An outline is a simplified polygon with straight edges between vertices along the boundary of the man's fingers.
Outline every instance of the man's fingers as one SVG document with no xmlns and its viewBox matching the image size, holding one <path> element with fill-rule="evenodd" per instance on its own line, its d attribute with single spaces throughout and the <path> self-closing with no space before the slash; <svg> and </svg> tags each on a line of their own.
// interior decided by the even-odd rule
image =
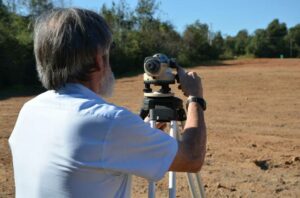
<svg viewBox="0 0 300 198">
<path fill-rule="evenodd" d="M 177 69 L 177 73 L 179 78 L 180 84 L 180 88 L 178 89 L 182 89 L 185 88 L 186 79 L 187 75 L 187 73 L 182 67 L 178 66 Z"/>
<path fill-rule="evenodd" d="M 164 130 L 166 128 L 167 124 L 168 123 L 162 122 L 157 122 L 156 124 L 156 128 L 161 129 L 159 130 Z"/>
<path fill-rule="evenodd" d="M 167 124 L 168 123 L 162 122 L 156 122 L 156 128 L 161 129 L 159 130 L 164 130 L 166 128 Z M 150 122 L 150 118 L 148 115 L 144 120 L 144 122 L 149 123 Z"/>
<path fill-rule="evenodd" d="M 150 121 L 150 117 L 148 115 L 146 118 L 145 116 L 144 122 L 149 123 Z"/>
<path fill-rule="evenodd" d="M 179 78 L 179 80 L 182 76 L 186 75 L 186 71 L 181 67 L 179 66 L 177 67 L 177 71 Z"/>
<path fill-rule="evenodd" d="M 198 75 L 196 72 L 192 71 L 188 72 L 186 72 L 187 75 L 193 77 L 194 79 L 199 76 Z"/>
</svg>

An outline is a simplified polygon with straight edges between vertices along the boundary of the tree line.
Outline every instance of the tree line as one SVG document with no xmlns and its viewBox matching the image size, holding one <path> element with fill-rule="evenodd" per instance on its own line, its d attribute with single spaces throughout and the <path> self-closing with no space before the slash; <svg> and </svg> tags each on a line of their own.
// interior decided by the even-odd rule
<svg viewBox="0 0 300 198">
<path fill-rule="evenodd" d="M 142 66 L 144 58 L 159 52 L 166 54 L 171 57 L 175 57 L 180 64 L 186 66 L 196 65 L 208 60 L 231 59 L 241 56 L 266 57 L 300 57 L 300 24 L 288 28 L 285 23 L 280 22 L 277 18 L 270 22 L 265 29 L 257 29 L 253 34 L 249 34 L 246 30 L 241 30 L 234 36 L 223 36 L 221 32 L 212 32 L 207 24 L 198 20 L 193 23 L 187 25 L 182 33 L 177 32 L 171 22 L 160 19 L 157 15 L 159 11 L 159 4 L 154 0 L 140 0 L 134 9 L 130 8 L 125 0 L 121 0 L 110 5 L 103 4 L 99 12 L 105 19 L 108 23 L 114 35 L 114 40 L 115 46 L 111 51 L 111 63 L 113 70 L 116 75 L 122 75 L 127 72 L 138 71 L 142 71 Z M 0 88 L 16 85 L 39 85 L 35 68 L 35 62 L 33 53 L 32 26 L 34 19 L 43 12 L 56 7 L 60 7 L 65 5 L 63 0 L 58 1 L 44 0 L 0 0 Z"/>
</svg>

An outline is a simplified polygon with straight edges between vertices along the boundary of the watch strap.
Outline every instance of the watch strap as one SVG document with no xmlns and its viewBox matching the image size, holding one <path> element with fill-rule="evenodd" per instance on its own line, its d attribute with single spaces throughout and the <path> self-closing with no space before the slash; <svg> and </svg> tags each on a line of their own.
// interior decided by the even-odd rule
<svg viewBox="0 0 300 198">
<path fill-rule="evenodd" d="M 186 109 L 188 109 L 188 106 L 190 102 L 195 102 L 199 104 L 203 110 L 204 112 L 206 109 L 206 102 L 203 98 L 192 96 L 190 96 L 187 101 L 186 105 Z"/>
</svg>

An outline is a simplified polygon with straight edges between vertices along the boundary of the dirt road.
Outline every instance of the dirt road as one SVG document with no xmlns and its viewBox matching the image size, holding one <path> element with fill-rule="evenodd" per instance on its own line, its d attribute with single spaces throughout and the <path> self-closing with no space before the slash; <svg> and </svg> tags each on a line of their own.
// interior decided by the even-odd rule
<svg viewBox="0 0 300 198">
<path fill-rule="evenodd" d="M 208 104 L 208 108 L 205 114 L 207 123 L 208 143 L 206 161 L 201 172 L 207 196 L 209 197 L 300 197 L 300 59 L 255 59 L 253 60 L 245 60 L 227 61 L 221 66 L 197 67 L 190 69 L 198 72 L 202 78 L 204 86 L 204 94 Z M 10 153 L 7 142 L 22 104 L 32 97 L 15 97 L 0 101 L 0 197 L 14 197 L 13 175 Z M 141 75 L 135 77 L 118 79 L 116 86 L 116 95 L 110 101 L 128 108 L 137 113 L 143 98 L 142 94 L 143 84 Z M 147 181 L 135 177 L 132 192 L 134 198 L 147 197 Z M 184 174 L 179 174 L 177 183 L 178 197 L 189 197 L 188 187 Z M 157 197 L 167 197 L 167 177 L 157 184 Z M 178 97 L 185 97 L 174 88 Z"/>
</svg>

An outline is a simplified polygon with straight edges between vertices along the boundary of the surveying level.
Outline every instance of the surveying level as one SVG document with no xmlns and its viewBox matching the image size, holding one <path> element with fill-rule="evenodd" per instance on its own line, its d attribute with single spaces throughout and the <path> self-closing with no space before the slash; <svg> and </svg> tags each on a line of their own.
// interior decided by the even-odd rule
<svg viewBox="0 0 300 198">
<path fill-rule="evenodd" d="M 150 120 L 150 126 L 155 129 L 156 125 L 156 122 L 168 122 L 170 128 L 169 135 L 179 141 L 181 137 L 179 131 L 178 122 L 180 122 L 182 131 L 184 127 L 184 123 L 186 119 L 186 115 L 185 111 L 183 107 L 183 101 L 179 98 L 175 97 L 170 88 L 169 89 L 169 84 L 175 84 L 175 74 L 172 73 L 172 68 L 176 68 L 177 66 L 176 62 L 172 59 L 168 59 L 168 57 L 162 54 L 156 54 L 152 57 L 147 57 L 144 62 L 144 68 L 145 72 L 144 77 L 144 82 L 145 86 L 144 93 L 144 99 L 140 113 L 140 115 L 144 120 L 149 114 Z M 200 176 L 200 172 L 196 173 L 186 173 L 189 187 L 191 194 L 192 198 L 202 197 L 200 198 L 205 198 L 205 193 L 203 185 Z M 176 198 L 176 172 L 169 172 L 169 198 Z M 148 198 L 155 198 L 155 182 L 149 182 L 148 191 Z M 151 88 L 151 84 L 158 86 L 162 86 L 160 90 L 153 92 Z"/>
</svg>

